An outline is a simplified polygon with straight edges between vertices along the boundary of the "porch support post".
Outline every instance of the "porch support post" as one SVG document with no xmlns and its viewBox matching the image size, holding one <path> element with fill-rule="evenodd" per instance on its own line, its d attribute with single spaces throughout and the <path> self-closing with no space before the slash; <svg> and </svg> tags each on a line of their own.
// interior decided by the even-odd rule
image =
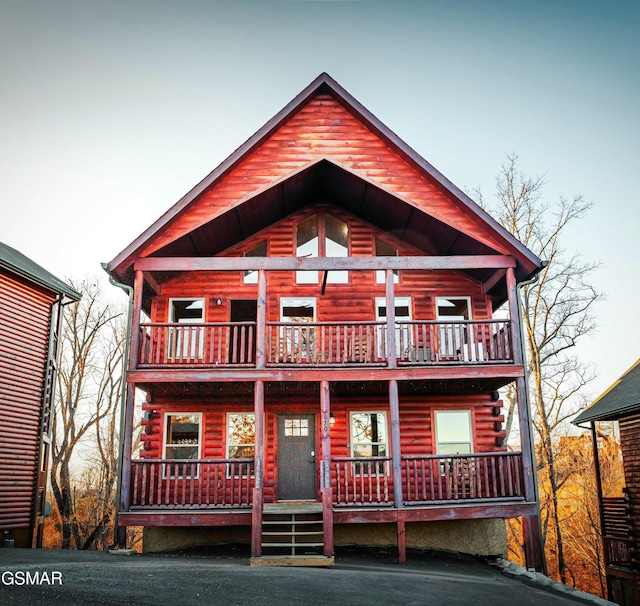
<svg viewBox="0 0 640 606">
<path fill-rule="evenodd" d="M 252 522 L 251 555 L 254 558 L 259 558 L 262 554 L 261 546 L 262 538 L 263 504 L 264 448 L 264 381 L 256 381 L 254 387 L 255 442 L 254 465 L 255 482 L 253 491 Z"/>
<path fill-rule="evenodd" d="M 391 445 L 392 467 L 394 507 L 399 509 L 403 507 L 402 491 L 401 457 L 400 434 L 399 403 L 398 384 L 397 380 L 393 379 L 389 381 L 389 399 L 391 422 Z"/>
<path fill-rule="evenodd" d="M 333 498 L 331 482 L 331 451 L 330 428 L 330 386 L 329 381 L 323 380 L 320 385 L 321 423 L 321 438 L 322 456 L 320 468 L 321 478 L 321 489 L 323 508 L 324 555 L 327 557 L 334 557 L 333 510 Z"/>
<path fill-rule="evenodd" d="M 386 269 L 386 303 L 387 331 L 386 340 L 388 368 L 397 368 L 395 318 L 395 295 L 394 274 L 392 269 Z"/>
<path fill-rule="evenodd" d="M 266 274 L 265 270 L 259 270 L 258 275 L 258 293 L 257 306 L 256 329 L 256 369 L 264 369 L 266 365 L 266 351 L 265 347 L 266 343 Z"/>
<path fill-rule="evenodd" d="M 398 563 L 402 565 L 402 564 L 406 564 L 406 529 L 404 520 L 397 520 L 397 535 L 398 557 Z"/>
<path fill-rule="evenodd" d="M 526 376 L 516 378 L 516 393 L 521 441 L 525 496 L 526 502 L 536 502 L 537 514 L 530 516 L 523 516 L 522 520 L 526 567 L 544 573 L 546 568 L 542 542 L 537 485 L 537 479 L 534 449 L 531 430 L 530 409 Z M 511 322 L 511 330 L 514 364 L 524 366 L 524 357 L 520 309 L 514 268 L 508 268 L 506 274 L 507 295 Z"/>
</svg>

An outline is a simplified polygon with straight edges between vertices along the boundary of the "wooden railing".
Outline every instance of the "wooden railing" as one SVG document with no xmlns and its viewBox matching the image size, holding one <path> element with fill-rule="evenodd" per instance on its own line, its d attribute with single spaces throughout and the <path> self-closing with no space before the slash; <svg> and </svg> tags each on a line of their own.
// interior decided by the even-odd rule
<svg viewBox="0 0 640 606">
<path fill-rule="evenodd" d="M 256 326 L 254 322 L 203 323 L 196 324 L 174 323 L 154 323 L 141 324 L 139 367 L 152 366 L 193 364 L 212 365 L 255 365 L 255 336 Z"/>
<path fill-rule="evenodd" d="M 335 322 L 304 322 L 300 323 L 282 322 L 267 323 L 267 332 L 266 347 L 268 364 L 295 364 L 306 363 L 319 366 L 332 366 L 346 364 L 386 364 L 386 324 L 382 322 L 339 323 Z"/>
<path fill-rule="evenodd" d="M 382 506 L 388 506 L 393 505 L 393 491 L 390 473 L 391 457 L 332 457 L 333 469 L 333 491 L 335 505 L 369 506 L 373 505 Z"/>
<path fill-rule="evenodd" d="M 509 320 L 488 320 L 480 321 L 470 320 L 453 322 L 433 321 L 403 321 L 396 324 L 396 344 L 399 364 L 447 364 L 499 362 L 513 362 L 513 356 Z"/>
<path fill-rule="evenodd" d="M 265 361 L 267 366 L 304 365 L 315 367 L 326 367 L 347 365 L 386 366 L 388 362 L 386 322 L 365 321 L 361 322 L 270 322 L 266 324 L 265 347 Z M 201 365 L 209 367 L 256 367 L 256 322 L 201 323 L 195 324 L 154 322 L 141 324 L 138 364 L 139 368 Z M 501 363 L 513 363 L 510 320 L 450 321 L 405 321 L 396 323 L 395 335 L 397 364 L 406 366 Z"/>
<path fill-rule="evenodd" d="M 153 460 L 141 459 L 131 461 L 131 509 L 142 508 L 146 509 L 161 508 L 246 508 L 251 506 L 254 481 L 253 472 L 253 459 L 209 459 L 199 460 L 159 459 Z"/>
<path fill-rule="evenodd" d="M 631 543 L 629 523 L 627 515 L 628 501 L 623 497 L 603 498 L 601 503 L 603 524 L 602 531 L 606 565 L 631 571 L 631 555 L 630 551 Z"/>
<path fill-rule="evenodd" d="M 414 505 L 448 501 L 475 501 L 495 499 L 506 500 L 514 499 L 519 500 L 524 499 L 522 455 L 518 452 L 442 456 L 444 455 L 402 455 L 403 473 L 403 499 L 405 504 Z"/>
</svg>

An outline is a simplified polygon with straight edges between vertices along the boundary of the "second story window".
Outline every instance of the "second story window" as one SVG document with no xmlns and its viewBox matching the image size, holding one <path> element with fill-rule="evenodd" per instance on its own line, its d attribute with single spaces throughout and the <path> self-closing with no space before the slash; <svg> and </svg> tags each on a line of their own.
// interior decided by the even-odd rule
<svg viewBox="0 0 640 606">
<path fill-rule="evenodd" d="M 296 234 L 296 257 L 347 257 L 349 253 L 348 245 L 349 241 L 349 228 L 347 223 L 329 214 L 323 212 L 311 216 L 298 223 Z M 300 284 L 318 284 L 319 273 L 315 271 L 297 272 L 296 282 Z M 329 271 L 327 278 L 327 283 L 348 283 L 348 271 Z"/>
<path fill-rule="evenodd" d="M 204 331 L 202 326 L 188 326 L 204 323 L 204 315 L 205 299 L 199 298 L 197 299 L 170 299 L 169 304 L 169 322 L 175 324 L 182 324 L 186 326 L 171 326 L 169 334 L 168 358 L 175 360 L 201 358 L 203 354 L 204 342 Z"/>
</svg>

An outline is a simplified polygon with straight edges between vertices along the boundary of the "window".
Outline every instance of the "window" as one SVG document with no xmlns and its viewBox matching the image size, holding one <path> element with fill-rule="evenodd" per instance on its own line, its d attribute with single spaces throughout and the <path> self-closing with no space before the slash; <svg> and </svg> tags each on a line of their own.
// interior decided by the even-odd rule
<svg viewBox="0 0 640 606">
<path fill-rule="evenodd" d="M 169 333 L 168 355 L 169 359 L 201 358 L 203 354 L 204 342 L 204 330 L 202 326 L 187 326 L 190 324 L 203 324 L 204 318 L 205 298 L 195 299 L 170 299 L 169 304 L 169 323 L 185 324 L 186 326 L 171 327 Z"/>
<path fill-rule="evenodd" d="M 255 415 L 251 413 L 229 413 L 227 416 L 227 458 L 232 459 L 254 459 L 255 453 Z M 234 466 L 230 465 L 228 471 L 228 475 L 238 475 L 238 471 L 233 469 Z M 253 473 L 254 465 L 253 461 L 250 464 L 250 469 Z"/>
<path fill-rule="evenodd" d="M 311 216 L 301 221 L 297 226 L 296 241 L 296 257 L 348 257 L 349 228 L 347 223 L 329 214 L 323 212 Z M 318 271 L 305 271 L 296 273 L 296 281 L 300 284 L 318 284 Z M 348 283 L 348 272 L 341 270 L 336 271 L 329 271 L 327 277 L 327 283 Z"/>
<path fill-rule="evenodd" d="M 278 361 L 289 361 L 312 358 L 314 351 L 314 343 L 315 335 L 313 326 L 305 326 L 305 324 L 314 322 L 316 311 L 316 298 L 281 298 L 281 322 L 293 324 L 279 327 L 277 354 Z"/>
<path fill-rule="evenodd" d="M 251 413 L 229 413 L 227 416 L 227 458 L 253 458 L 255 453 L 255 416 Z"/>
<path fill-rule="evenodd" d="M 485 359 L 484 346 L 475 335 L 473 326 L 465 321 L 471 320 L 471 297 L 438 297 L 436 301 L 436 319 L 441 323 L 438 331 L 439 341 L 438 353 L 442 359 L 454 359 L 468 361 L 481 361 Z"/>
<path fill-rule="evenodd" d="M 398 250 L 391 245 L 375 237 L 375 256 L 398 256 Z M 383 285 L 386 281 L 386 272 L 383 270 L 376 270 L 376 282 Z M 399 283 L 399 274 L 398 270 L 394 270 L 394 283 Z"/>
<path fill-rule="evenodd" d="M 455 411 L 435 411 L 436 450 L 438 454 L 448 455 L 459 454 L 468 454 L 473 453 L 471 417 L 471 411 L 467 410 L 457 410 Z"/>
<path fill-rule="evenodd" d="M 201 413 L 171 413 L 166 415 L 164 454 L 164 459 L 196 460 L 200 458 L 200 443 Z M 192 466 L 185 464 L 167 464 L 165 472 L 169 471 L 170 476 L 190 476 Z"/>
<path fill-rule="evenodd" d="M 351 441 L 351 448 L 352 456 L 364 458 L 371 457 L 386 457 L 388 453 L 388 440 L 386 412 L 351 412 L 350 417 Z M 388 468 L 382 461 L 376 469 L 380 472 Z M 357 462 L 354 467 L 354 473 L 360 473 L 361 467 Z"/>
<path fill-rule="evenodd" d="M 307 437 L 309 434 L 309 419 L 292 418 L 284 418 L 284 437 Z"/>
<path fill-rule="evenodd" d="M 244 256 L 247 257 L 267 257 L 267 240 L 262 241 L 253 248 L 247 251 Z M 246 270 L 244 276 L 244 284 L 257 284 L 258 278 L 258 272 L 255 270 Z"/>
</svg>

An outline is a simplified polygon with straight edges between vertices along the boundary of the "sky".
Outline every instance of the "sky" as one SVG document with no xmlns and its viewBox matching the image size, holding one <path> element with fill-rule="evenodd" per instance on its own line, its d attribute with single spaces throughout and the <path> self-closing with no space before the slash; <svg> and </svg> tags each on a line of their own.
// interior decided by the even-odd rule
<svg viewBox="0 0 640 606">
<path fill-rule="evenodd" d="M 640 298 L 637 272 L 640 255 L 640 208 L 636 183 L 640 157 L 640 36 L 640 3 L 624 1 L 558 0 L 266 0 L 225 2 L 213 0 L 0 0 L 0 241 L 14 247 L 63 279 L 104 276 L 99 264 L 112 259 L 312 81 L 325 71 L 456 185 L 469 193 L 479 187 L 487 201 L 495 195 L 495 180 L 509 153 L 519 155 L 519 168 L 530 177 L 545 176 L 544 196 L 552 206 L 561 196 L 581 195 L 594 204 L 588 215 L 567 231 L 565 249 L 601 266 L 591 281 L 606 298 L 595 307 L 600 329 L 578 346 L 578 354 L 598 372 L 589 392 L 598 396 L 640 356 L 640 322 L 633 316 L 623 321 L 620 312 L 632 313 Z"/>
</svg>

